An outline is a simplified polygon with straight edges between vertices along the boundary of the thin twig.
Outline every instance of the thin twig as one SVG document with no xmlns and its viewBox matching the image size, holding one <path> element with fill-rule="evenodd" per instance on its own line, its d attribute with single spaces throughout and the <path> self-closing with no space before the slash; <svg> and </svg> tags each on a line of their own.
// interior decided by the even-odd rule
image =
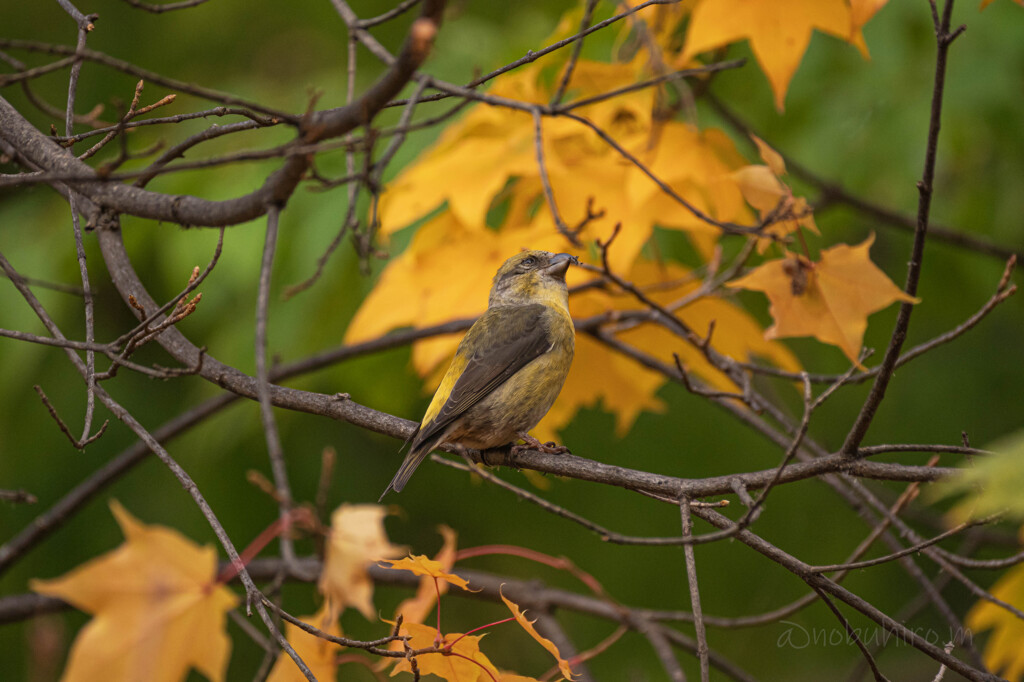
<svg viewBox="0 0 1024 682">
<path fill-rule="evenodd" d="M 767 496 L 779 481 L 785 469 L 792 461 L 801 445 L 809 427 L 811 415 L 816 407 L 816 403 L 812 401 L 811 383 L 805 374 L 803 380 L 804 391 L 803 395 L 804 409 L 799 427 L 776 470 L 775 476 L 762 490 L 759 495 L 737 524 L 740 528 L 748 526 L 757 516 Z"/>
<path fill-rule="evenodd" d="M 86 446 L 100 438 L 106 430 L 109 424 L 109 420 L 105 420 L 98 431 L 93 435 L 83 439 L 75 438 L 70 429 L 60 417 L 55 408 L 39 384 L 32 386 L 40 398 L 61 431 L 69 440 L 74 448 L 80 450 L 84 450 Z"/>
<path fill-rule="evenodd" d="M 856 631 L 849 623 L 832 601 L 819 587 L 812 585 L 811 587 L 840 622 L 847 634 L 855 643 L 862 653 L 864 658 L 872 672 L 876 682 L 888 682 L 888 679 L 880 671 L 873 657 L 858 635 Z M 950 651 L 946 651 L 947 655 Z"/>
<path fill-rule="evenodd" d="M 848 604 L 898 637 L 939 662 L 945 664 L 970 680 L 995 682 L 999 679 L 992 674 L 978 670 L 947 653 L 901 623 L 896 621 L 863 599 L 830 580 L 807 570 L 808 566 L 795 557 L 781 550 L 745 528 L 735 535 L 738 540 L 803 579 L 809 586 L 818 588 Z M 731 527 L 732 521 L 712 509 L 694 508 L 693 513 L 719 528 Z"/>
<path fill-rule="evenodd" d="M 357 25 L 361 28 L 369 28 L 387 22 L 400 15 L 420 2 L 420 0 L 402 0 L 396 7 L 375 17 L 359 20 Z"/>
<path fill-rule="evenodd" d="M 34 495 L 24 490 L 14 490 L 0 489 L 0 501 L 15 504 L 35 504 L 38 500 Z"/>
<path fill-rule="evenodd" d="M 613 544 L 652 546 L 673 546 L 687 544 L 700 544 L 706 536 L 693 536 L 689 538 L 675 537 L 647 537 L 629 536 L 612 531 L 561 506 L 555 504 L 523 488 L 514 485 L 486 470 L 475 466 L 467 453 L 465 464 L 453 461 L 435 454 L 430 457 L 436 463 L 479 476 L 485 480 L 511 492 L 521 499 L 531 502 L 548 512 L 574 522 L 598 534 L 603 541 Z M 716 506 L 728 506 L 724 501 Z M 719 535 L 718 540 L 725 536 Z M 486 452 L 482 456 L 486 459 Z"/>
<path fill-rule="evenodd" d="M 709 675 L 708 646 L 703 616 L 695 562 L 694 547 L 689 543 L 684 545 L 684 557 L 691 604 L 694 620 L 695 630 L 698 643 L 698 657 L 700 664 L 701 678 L 702 682 L 709 682 Z M 690 498 L 683 496 L 679 502 L 682 526 L 682 535 L 684 539 L 693 536 Z"/>
<path fill-rule="evenodd" d="M 547 166 L 545 161 L 543 147 L 542 116 L 539 107 L 532 110 L 534 125 L 534 142 L 535 152 L 544 193 L 553 220 L 558 231 L 575 246 L 581 247 L 582 243 L 579 239 L 578 235 L 571 231 L 560 214 L 548 174 Z"/>
<path fill-rule="evenodd" d="M 95 341 L 94 303 L 91 289 L 78 208 L 75 193 L 70 193 L 69 202 L 77 258 L 83 293 L 86 343 L 90 344 Z M 84 446 L 96 439 L 90 435 L 95 407 L 95 352 L 86 350 L 86 407 L 82 435 L 71 442 Z M 70 72 L 67 103 L 65 115 L 65 135 L 73 135 L 74 111 L 78 82 L 83 60 L 76 57 Z M 83 16 L 68 0 L 59 0 L 60 4 L 76 21 L 79 27 L 76 51 L 81 52 L 85 47 L 88 35 L 94 28 L 95 15 Z M 97 437 L 103 433 L 102 428 L 95 436 Z M 51 408 L 51 413 L 56 419 L 56 413 Z"/>
<path fill-rule="evenodd" d="M 948 50 L 956 35 L 949 32 L 953 4 L 952 0 L 947 0 L 941 21 L 936 21 L 934 27 L 938 47 L 935 68 L 933 92 L 924 168 L 921 180 L 918 184 L 919 196 L 916 230 L 904 290 L 907 295 L 915 297 L 920 276 L 926 239 L 928 230 L 942 109 Z M 848 456 L 854 456 L 865 436 L 877 410 L 883 400 L 905 340 L 914 304 L 902 301 L 889 344 L 872 388 L 844 442 L 841 451 Z"/>
<path fill-rule="evenodd" d="M 905 549 L 876 559 L 840 564 L 813 566 L 811 570 L 820 573 L 838 571 L 846 571 L 870 567 L 890 562 L 901 557 L 916 553 L 966 529 L 995 521 L 1003 516 L 1003 514 L 997 514 L 975 521 L 962 523 L 945 532 L 911 546 Z"/>
<path fill-rule="evenodd" d="M 207 0 L 180 0 L 163 4 L 155 4 L 143 2 L 140 0 L 121 0 L 134 7 L 152 13 L 157 14 L 195 7 L 209 1 Z"/>
<path fill-rule="evenodd" d="M 293 502 L 280 436 L 274 416 L 269 390 L 267 346 L 271 274 L 276 250 L 281 206 L 275 204 L 267 207 L 267 225 L 259 279 L 255 328 L 255 350 L 258 399 L 262 424 L 275 485 L 275 490 L 279 508 L 279 518 L 285 529 L 280 535 L 281 554 L 286 565 L 293 563 L 295 558 L 294 547 L 291 534 L 288 530 Z"/>
<path fill-rule="evenodd" d="M 563 70 L 558 85 L 549 101 L 549 107 L 555 107 L 559 104 L 567 89 L 580 56 L 584 42 L 583 35 L 592 23 L 593 12 L 597 4 L 597 0 L 584 0 L 584 7 L 578 33 L 582 35 L 579 40 L 575 41 L 570 57 Z"/>
</svg>

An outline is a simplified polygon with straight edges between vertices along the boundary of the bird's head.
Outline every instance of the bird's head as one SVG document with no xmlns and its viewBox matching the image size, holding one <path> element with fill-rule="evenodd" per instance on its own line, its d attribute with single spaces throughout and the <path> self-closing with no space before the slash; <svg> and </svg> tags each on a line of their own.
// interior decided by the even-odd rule
<svg viewBox="0 0 1024 682">
<path fill-rule="evenodd" d="M 557 304 L 564 308 L 567 307 L 567 290 L 565 275 L 570 263 L 578 263 L 577 257 L 564 253 L 554 254 L 546 251 L 528 250 L 517 254 L 508 259 L 499 269 L 494 277 L 489 300 L 489 306 L 508 305 L 519 305 L 529 303 L 542 303 Z"/>
</svg>

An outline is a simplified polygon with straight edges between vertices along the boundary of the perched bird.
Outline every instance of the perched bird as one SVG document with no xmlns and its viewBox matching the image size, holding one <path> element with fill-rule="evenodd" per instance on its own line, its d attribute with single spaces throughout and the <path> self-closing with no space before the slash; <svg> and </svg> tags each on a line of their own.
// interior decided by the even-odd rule
<svg viewBox="0 0 1024 682">
<path fill-rule="evenodd" d="M 561 389 L 573 359 L 575 335 L 573 322 L 568 311 L 568 292 L 564 276 L 570 264 L 579 262 L 569 254 L 533 250 L 519 253 L 506 260 L 494 277 L 486 312 L 473 324 L 462 341 L 413 438 L 409 453 L 381 498 L 391 489 L 400 492 L 422 460 L 433 450 L 445 442 L 480 450 L 506 445 L 521 438 L 532 446 L 540 444 L 527 434 L 550 409 Z"/>
</svg>

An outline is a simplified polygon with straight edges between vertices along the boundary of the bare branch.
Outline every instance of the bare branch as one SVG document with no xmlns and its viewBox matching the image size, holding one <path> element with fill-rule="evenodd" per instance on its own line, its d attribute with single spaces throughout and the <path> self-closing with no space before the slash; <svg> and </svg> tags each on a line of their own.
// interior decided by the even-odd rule
<svg viewBox="0 0 1024 682">
<path fill-rule="evenodd" d="M 952 10 L 952 0 L 948 0 L 941 21 L 937 21 L 935 26 L 938 48 L 935 69 L 932 104 L 923 174 L 918 186 L 919 196 L 917 223 L 904 291 L 911 296 L 915 296 L 921 271 L 925 242 L 928 230 L 942 108 L 948 50 L 954 36 L 949 33 Z M 854 456 L 864 437 L 885 395 L 886 389 L 895 369 L 906 335 L 914 303 L 902 302 L 887 350 L 870 392 L 842 447 L 842 452 L 848 456 Z"/>
<path fill-rule="evenodd" d="M 702 682 L 709 682 L 709 667 L 707 638 L 703 618 L 695 561 L 694 548 L 692 543 L 684 544 L 684 556 L 691 603 L 698 646 L 697 651 L 700 666 Z M 684 496 L 680 498 L 679 505 L 682 522 L 682 536 L 684 539 L 693 537 L 692 529 L 691 506 L 690 499 Z"/>
</svg>

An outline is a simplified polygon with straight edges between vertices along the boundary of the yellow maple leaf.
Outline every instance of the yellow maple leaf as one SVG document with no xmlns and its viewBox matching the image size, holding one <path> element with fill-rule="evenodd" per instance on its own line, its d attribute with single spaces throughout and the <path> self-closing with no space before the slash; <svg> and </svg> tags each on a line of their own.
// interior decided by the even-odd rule
<svg viewBox="0 0 1024 682">
<path fill-rule="evenodd" d="M 761 291 L 768 296 L 774 324 L 766 332 L 766 338 L 794 336 L 812 336 L 825 343 L 838 346 L 850 361 L 863 369 L 858 359 L 869 315 L 897 301 L 917 303 L 920 299 L 907 295 L 870 261 L 869 251 L 874 239 L 874 234 L 857 246 L 841 244 L 822 251 L 820 262 L 812 263 L 800 255 L 769 261 L 727 285 Z"/>
<path fill-rule="evenodd" d="M 343 504 L 332 514 L 330 532 L 319 587 L 327 600 L 330 618 L 334 620 L 345 607 L 354 606 L 368 619 L 375 620 L 376 616 L 372 601 L 373 593 L 373 582 L 367 572 L 369 566 L 383 559 L 400 556 L 405 553 L 404 548 L 391 544 L 382 525 L 388 509 L 378 505 L 355 505 Z"/>
<path fill-rule="evenodd" d="M 750 137 L 754 142 L 758 150 L 759 155 L 775 176 L 781 176 L 786 174 L 785 162 L 781 154 L 780 154 L 757 135 L 750 134 Z"/>
<path fill-rule="evenodd" d="M 438 528 L 444 539 L 442 547 L 431 564 L 431 570 L 437 570 L 437 577 L 445 578 L 437 581 L 432 573 L 419 573 L 425 576 L 420 582 L 416 595 L 400 603 L 396 610 L 396 617 L 401 616 L 404 622 L 422 623 L 436 605 L 439 597 L 447 592 L 449 584 L 448 573 L 454 564 L 456 555 L 456 532 L 445 524 Z M 401 648 L 399 642 L 392 642 L 390 646 L 397 645 Z M 465 584 L 459 586 L 467 589 Z M 459 576 L 449 576 L 455 579 Z"/>
<path fill-rule="evenodd" d="M 642 164 L 643 168 L 627 160 L 593 132 L 574 121 L 557 119 L 549 126 L 559 125 L 547 158 L 552 193 L 564 221 L 571 226 L 584 222 L 588 205 L 604 214 L 588 221 L 579 236 L 583 241 L 607 241 L 621 224 L 609 261 L 614 269 L 625 270 L 633 263 L 656 226 L 685 231 L 702 255 L 709 258 L 721 230 L 696 214 L 693 209 L 718 221 L 746 223 L 752 218 L 729 171 L 746 164 L 730 138 L 718 129 L 699 130 L 688 124 L 672 121 L 655 124 L 651 116 L 654 105 L 653 91 L 649 89 L 581 108 L 579 112 L 607 132 L 618 144 Z M 624 68 L 620 65 L 598 65 L 585 70 L 591 78 L 581 80 L 584 95 L 595 94 L 637 80 L 637 67 Z M 544 197 L 538 174 L 522 179 L 514 190 L 535 198 Z M 553 220 L 547 201 L 541 202 L 536 216 L 550 226 Z M 666 191 L 647 174 L 652 173 L 689 207 Z"/>
<path fill-rule="evenodd" d="M 985 600 L 979 600 L 969 611 L 964 623 L 971 631 L 993 630 L 986 644 L 983 657 L 986 667 L 1012 681 L 1024 679 L 1024 649 L 1020 646 L 1024 638 L 1024 622 L 1015 615 L 995 604 Z M 992 595 L 998 599 L 1020 608 L 1024 608 L 1024 565 L 1018 565 L 1007 571 L 990 590 Z"/>
<path fill-rule="evenodd" d="M 381 563 L 391 564 L 383 568 L 398 570 L 407 570 L 419 575 L 453 584 L 464 589 L 468 589 L 468 582 L 462 577 L 445 571 L 441 562 L 430 559 L 423 555 L 415 555 L 396 560 L 387 560 Z"/>
<path fill-rule="evenodd" d="M 831 34 L 843 40 L 851 40 L 852 17 L 850 7 L 845 0 L 703 0 L 695 8 L 687 31 L 686 40 L 681 57 L 684 61 L 702 52 L 747 38 L 753 52 L 772 87 L 777 109 L 782 112 L 788 86 L 808 46 L 814 29 Z"/>
<path fill-rule="evenodd" d="M 342 650 L 340 646 L 309 633 L 292 623 L 285 623 L 285 634 L 289 642 L 299 656 L 320 682 L 326 682 L 337 679 L 337 654 Z M 289 655 L 281 652 L 268 677 L 266 682 L 303 682 L 307 679 Z M 315 615 L 302 617 L 301 620 L 331 635 L 340 637 L 342 633 L 336 618 L 331 617 L 326 603 Z"/>
<path fill-rule="evenodd" d="M 819 233 L 809 206 L 804 198 L 794 196 L 791 189 L 780 179 L 786 172 L 783 157 L 755 134 L 751 136 L 765 165 L 748 165 L 733 171 L 732 175 L 747 202 L 757 209 L 762 219 L 771 216 L 773 221 L 764 231 L 767 236 L 759 237 L 757 245 L 758 253 L 763 254 L 776 238 L 782 238 L 803 227 L 815 234 Z"/>
<path fill-rule="evenodd" d="M 786 197 L 788 189 L 777 177 L 767 165 L 749 165 L 737 170 L 732 173 L 746 201 L 764 214 L 774 210 L 782 199 Z"/>
<path fill-rule="evenodd" d="M 658 129 L 656 145 L 638 152 L 637 156 L 652 173 L 671 187 L 673 191 L 703 213 L 719 221 L 749 224 L 753 220 L 744 202 L 742 194 L 730 172 L 747 164 L 731 140 L 723 131 L 713 128 L 699 130 L 684 123 L 670 122 Z M 709 260 L 720 233 L 719 228 L 700 218 L 653 182 L 642 170 L 631 165 L 624 180 L 623 191 L 628 200 L 617 219 L 627 226 L 655 226 L 685 231 L 703 257 Z M 627 259 L 613 259 L 612 266 L 621 271 L 635 261 L 636 251 L 630 250 Z M 641 245 L 651 235 L 648 229 L 640 229 Z M 611 255 L 622 246 L 619 242 L 619 235 Z"/>
<path fill-rule="evenodd" d="M 539 643 L 556 659 L 559 670 L 568 680 L 573 680 L 574 674 L 568 662 L 562 658 L 555 644 L 548 639 L 540 635 L 533 626 L 533 621 L 528 620 L 516 604 L 501 594 L 502 600 L 512 613 L 517 622 L 533 639 Z"/>
<path fill-rule="evenodd" d="M 381 234 L 386 236 L 441 207 L 464 229 L 479 235 L 489 232 L 485 221 L 489 210 L 502 197 L 512 206 L 501 230 L 521 228 L 527 224 L 538 225 L 555 235 L 555 219 L 545 195 L 535 145 L 535 122 L 530 113 L 502 107 L 474 106 L 464 118 L 447 129 L 439 141 L 386 187 L 380 202 Z M 657 225 L 688 231 L 703 255 L 709 256 L 720 231 L 662 190 L 650 177 L 586 125 L 568 117 L 546 117 L 541 122 L 544 163 L 559 216 L 569 226 L 587 223 L 579 238 L 584 241 L 607 240 L 621 223 L 611 264 L 619 270 L 628 268 Z M 729 172 L 745 163 L 726 134 L 716 130 L 701 131 L 674 121 L 655 125 L 656 89 L 646 88 L 586 105 L 573 110 L 603 131 L 696 209 L 720 221 L 741 222 L 751 217 Z M 570 94 L 581 98 L 634 84 L 645 75 L 646 61 L 639 55 L 626 64 L 579 60 L 570 80 Z M 496 78 L 489 93 L 528 103 L 548 102 L 551 88 L 543 79 L 539 63 Z M 589 208 L 603 215 L 587 217 Z"/>
<path fill-rule="evenodd" d="M 38 593 L 61 598 L 94 617 L 75 637 L 62 682 L 105 680 L 176 682 L 185 678 L 192 667 L 213 682 L 223 681 L 232 645 L 226 633 L 226 612 L 236 607 L 238 599 L 230 590 L 216 583 L 217 556 L 213 546 L 200 547 L 173 529 L 139 522 L 114 500 L 109 506 L 127 540 L 120 547 L 88 562 L 55 580 L 31 580 L 31 588 Z"/>
<path fill-rule="evenodd" d="M 429 648 L 437 643 L 444 648 L 450 648 L 449 652 L 424 653 L 416 657 L 418 667 L 421 675 L 433 674 L 451 682 L 491 682 L 498 677 L 498 671 L 490 661 L 479 649 L 479 642 L 483 636 L 464 635 L 459 633 L 451 633 L 441 636 L 435 628 L 417 623 L 403 623 L 398 634 L 411 636 L 408 645 L 413 649 Z M 411 672 L 411 665 L 408 660 L 399 659 L 390 676 L 403 672 Z"/>
<path fill-rule="evenodd" d="M 493 198 L 512 176 L 537 172 L 532 117 L 529 113 L 505 107 L 474 106 L 463 119 L 447 128 L 437 143 L 389 184 L 380 201 L 381 234 L 386 236 L 427 214 L 445 202 L 461 222 L 483 230 L 487 212 Z M 488 94 L 530 103 L 546 102 L 546 93 L 538 91 L 539 63 L 495 79 Z"/>
</svg>

